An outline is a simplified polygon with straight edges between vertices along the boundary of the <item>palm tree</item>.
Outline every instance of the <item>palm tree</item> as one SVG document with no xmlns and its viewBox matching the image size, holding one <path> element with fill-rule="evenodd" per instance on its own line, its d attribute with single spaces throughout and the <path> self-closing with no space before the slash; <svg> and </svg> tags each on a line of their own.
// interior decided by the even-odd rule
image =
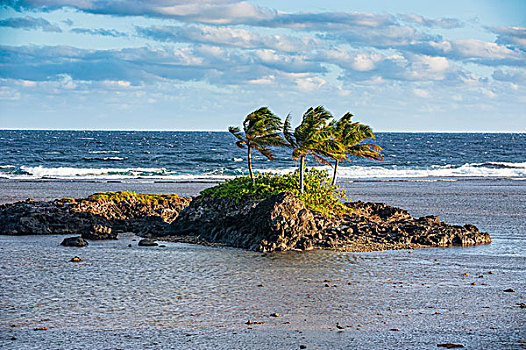
<svg viewBox="0 0 526 350">
<path fill-rule="evenodd" d="M 272 113 L 267 107 L 262 107 L 247 115 L 243 123 L 243 132 L 237 127 L 229 127 L 229 131 L 237 140 L 236 145 L 241 148 L 248 148 L 248 164 L 249 172 L 252 183 L 254 183 L 254 177 L 252 168 L 251 153 L 251 149 L 256 149 L 263 155 L 269 159 L 274 158 L 268 146 L 284 146 L 288 144 L 281 136 L 282 123 L 280 118 Z"/>
<path fill-rule="evenodd" d="M 293 159 L 300 159 L 300 193 L 304 193 L 304 179 L 305 159 L 309 153 L 319 162 L 330 165 L 330 164 L 324 157 L 331 156 L 341 152 L 341 146 L 332 138 L 333 128 L 329 127 L 328 122 L 332 116 L 322 105 L 314 108 L 310 108 L 304 113 L 302 123 L 292 131 L 289 114 L 284 123 L 284 135 L 293 151 L 292 155 Z"/>
<path fill-rule="evenodd" d="M 342 148 L 343 152 L 339 153 L 336 152 L 328 157 L 335 159 L 334 171 L 331 186 L 334 186 L 336 182 L 337 172 L 339 162 L 343 160 L 348 160 L 347 155 L 357 156 L 377 160 L 383 160 L 383 156 L 381 154 L 382 148 L 376 144 L 370 143 L 360 143 L 363 141 L 369 139 L 374 139 L 375 137 L 370 127 L 359 122 L 352 122 L 353 115 L 348 112 L 338 121 L 333 121 L 330 126 L 334 130 L 333 134 L 335 141 L 339 143 Z"/>
</svg>

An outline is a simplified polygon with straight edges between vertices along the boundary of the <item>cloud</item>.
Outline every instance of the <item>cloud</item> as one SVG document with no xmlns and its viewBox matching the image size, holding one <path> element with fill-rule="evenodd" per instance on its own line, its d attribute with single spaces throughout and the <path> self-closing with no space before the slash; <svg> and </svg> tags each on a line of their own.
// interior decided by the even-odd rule
<svg viewBox="0 0 526 350">
<path fill-rule="evenodd" d="M 138 34 L 144 37 L 150 39 L 163 42 L 175 42 L 198 43 L 236 47 L 247 49 L 272 49 L 285 52 L 295 52 L 304 50 L 305 48 L 312 49 L 320 45 L 320 41 L 313 38 L 302 37 L 300 38 L 290 36 L 276 35 L 262 35 L 249 30 L 234 28 L 211 26 L 152 26 L 148 27 L 136 27 Z"/>
<path fill-rule="evenodd" d="M 464 40 L 449 40 L 443 37 L 447 30 L 464 26 L 461 21 L 451 18 L 432 19 L 413 14 L 405 15 L 378 14 L 362 12 L 306 12 L 288 13 L 259 7 L 245 1 L 231 0 L 127 0 L 110 1 L 90 0 L 10 0 L 6 4 L 17 10 L 51 11 L 68 7 L 86 13 L 116 16 L 137 16 L 170 19 L 171 25 L 144 25 L 135 27 L 136 34 L 149 40 L 163 43 L 164 47 L 155 47 L 158 43 L 148 43 L 153 47 L 133 48 L 114 50 L 82 50 L 67 46 L 41 46 L 7 47 L 0 76 L 31 80 L 56 80 L 62 74 L 68 75 L 72 80 L 127 81 L 133 86 L 147 82 L 174 80 L 206 82 L 215 85 L 243 85 L 288 84 L 305 91 L 312 87 L 353 82 L 375 85 L 396 82 L 438 82 L 442 84 L 477 86 L 485 79 L 505 80 L 507 75 L 520 76 L 505 68 L 526 66 L 526 53 L 523 49 L 524 27 L 493 27 L 489 29 L 497 35 L 496 43 L 468 38 Z M 93 28 L 71 28 L 70 32 L 80 34 L 119 37 L 133 37 L 134 33 L 124 33 L 113 29 Z M 472 65 L 498 66 L 502 71 L 495 71 L 491 77 L 485 67 L 486 78 L 473 73 L 481 70 Z M 153 21 L 160 24 L 168 21 Z"/>
<path fill-rule="evenodd" d="M 493 33 L 497 34 L 497 38 L 496 43 L 512 47 L 521 49 L 522 50 L 526 50 L 526 28 L 522 27 L 512 26 L 501 26 L 497 27 L 489 28 Z"/>
<path fill-rule="evenodd" d="M 128 48 L 117 50 L 94 50 L 80 49 L 68 46 L 23 46 L 19 47 L 5 46 L 0 47 L 3 53 L 0 77 L 4 78 L 36 81 L 59 80 L 68 75 L 72 80 L 93 81 L 127 81 L 132 84 L 151 83 L 168 80 L 197 81 L 207 81 L 213 84 L 235 84 L 262 79 L 271 75 L 279 75 L 285 73 L 318 73 L 326 71 L 322 65 L 308 60 L 304 56 L 283 54 L 272 50 L 255 50 L 251 55 L 245 52 L 228 50 L 215 46 L 198 45 L 193 47 L 177 48 Z"/>
<path fill-rule="evenodd" d="M 69 31 L 71 32 L 79 34 L 98 35 L 102 36 L 121 37 L 126 37 L 129 35 L 128 34 L 111 29 L 111 30 L 99 28 L 98 29 L 80 28 L 74 28 Z"/>
<path fill-rule="evenodd" d="M 46 32 L 63 32 L 57 25 L 52 24 L 46 20 L 42 18 L 38 18 L 27 16 L 23 17 L 14 17 L 5 19 L 0 21 L 0 27 L 8 27 L 26 30 L 35 30 L 40 29 Z"/>
<path fill-rule="evenodd" d="M 516 83 L 522 85 L 526 85 L 526 70 L 524 69 L 510 68 L 505 70 L 500 69 L 496 69 L 492 75 L 493 79 L 500 81 Z"/>
<path fill-rule="evenodd" d="M 18 11 L 29 10 L 51 11 L 63 8 L 72 8 L 86 13 L 122 16 L 140 16 L 166 18 L 205 23 L 221 24 L 234 23 L 245 23 L 255 18 L 262 19 L 274 16 L 275 11 L 260 8 L 245 1 L 225 0 L 200 0 L 196 1 L 182 0 L 167 1 L 163 0 L 129 0 L 125 1 L 73 0 L 8 0 L 6 4 Z"/>
<path fill-rule="evenodd" d="M 463 70 L 451 63 L 447 58 L 416 54 L 408 52 L 401 54 L 388 54 L 375 51 L 366 51 L 354 50 L 348 51 L 342 49 L 338 50 L 320 50 L 313 56 L 313 60 L 317 60 L 326 64 L 333 64 L 339 67 L 343 70 L 341 79 L 348 81 L 361 82 L 376 82 L 388 80 L 397 81 L 442 81 L 461 82 L 461 76 L 466 74 Z"/>
<path fill-rule="evenodd" d="M 447 40 L 433 41 L 435 40 L 415 42 L 399 47 L 398 50 L 408 51 L 413 53 L 446 58 L 460 61 L 469 62 L 492 66 L 499 65 L 524 66 L 526 59 L 526 52 L 495 43 L 472 39 L 464 40 Z"/>
<path fill-rule="evenodd" d="M 438 27 L 448 29 L 460 28 L 464 26 L 462 22 L 457 19 L 451 18 L 447 18 L 431 19 L 421 16 L 413 14 L 405 15 L 406 14 L 401 14 L 397 16 L 408 22 L 410 22 L 425 26 L 426 27 Z"/>
<path fill-rule="evenodd" d="M 414 88 L 413 91 L 413 93 L 417 96 L 424 98 L 426 98 L 430 97 L 430 95 L 429 91 L 419 88 Z"/>
<path fill-rule="evenodd" d="M 325 32 L 345 31 L 360 28 L 372 28 L 400 26 L 399 21 L 395 16 L 384 14 L 377 14 L 361 12 L 311 12 L 287 13 L 257 6 L 245 1 L 233 0 L 200 0 L 196 1 L 186 0 L 130 0 L 126 1 L 74 0 L 8 0 L 6 4 L 18 11 L 29 10 L 49 11 L 64 8 L 71 8 L 87 13 L 120 16 L 134 16 L 168 18 L 186 22 L 194 22 L 219 25 L 236 24 L 275 28 L 290 28 Z M 455 23 L 453 19 L 431 20 L 422 18 L 425 23 L 450 27 Z M 417 16 L 413 16 L 413 22 L 416 21 Z"/>
<path fill-rule="evenodd" d="M 173 51 L 158 49 L 157 50 L 144 48 L 115 50 L 88 50 L 75 48 L 67 46 L 33 46 L 11 47 L 4 46 L 0 49 L 5 53 L 2 59 L 3 68 L 0 72 L 0 76 L 6 78 L 32 80 L 40 81 L 61 79 L 66 75 L 75 80 L 92 80 L 96 81 L 107 80 L 117 80 L 129 81 L 137 84 L 146 80 L 174 79 L 185 80 L 201 80 L 203 75 L 202 68 L 186 64 L 183 55 Z"/>
</svg>

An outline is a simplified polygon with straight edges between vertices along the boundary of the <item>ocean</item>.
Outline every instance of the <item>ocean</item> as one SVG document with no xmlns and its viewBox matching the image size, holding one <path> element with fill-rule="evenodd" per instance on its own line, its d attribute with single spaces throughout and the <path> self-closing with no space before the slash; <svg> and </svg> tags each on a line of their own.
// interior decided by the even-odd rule
<svg viewBox="0 0 526 350">
<path fill-rule="evenodd" d="M 117 241 L 92 242 L 85 248 L 60 247 L 62 236 L 0 236 L 0 349 L 299 349 L 302 344 L 308 349 L 437 349 L 439 344 L 460 344 L 469 349 L 526 349 L 526 309 L 519 306 L 526 301 L 526 134 L 377 133 L 376 142 L 384 148 L 384 162 L 355 158 L 341 167 L 338 180 L 352 200 L 374 201 L 402 207 L 415 216 L 438 215 L 440 220 L 459 225 L 470 223 L 491 234 L 493 241 L 490 245 L 360 253 L 321 251 L 262 254 L 238 249 L 163 242 L 165 247 L 137 247 L 137 236 L 123 233 Z M 247 173 L 245 152 L 235 147 L 233 137 L 227 133 L 207 132 L 4 131 L 0 131 L 0 204 L 30 198 L 44 200 L 62 197 L 81 197 L 97 191 L 131 190 L 154 193 L 177 193 L 189 196 L 226 179 Z M 271 162 L 255 154 L 254 167 L 259 171 L 286 172 L 298 166 L 286 149 L 277 149 Z M 69 262 L 76 254 L 85 260 L 81 263 Z M 319 166 L 310 159 L 308 166 Z"/>
<path fill-rule="evenodd" d="M 139 180 L 193 180 L 224 179 L 247 174 L 246 151 L 235 147 L 233 136 L 226 132 L 151 132 L 129 131 L 18 131 L 0 130 L 0 178 L 19 180 L 35 179 L 100 180 L 134 179 Z M 442 133 L 377 133 L 375 142 L 384 148 L 385 159 L 381 162 L 355 157 L 340 167 L 339 179 L 355 179 L 462 178 L 469 177 L 526 179 L 526 134 Z M 285 172 L 297 168 L 297 161 L 291 160 L 291 153 L 288 148 L 274 149 L 275 159 L 271 161 L 254 151 L 254 169 L 261 171 Z M 308 166 L 320 166 L 311 159 Z"/>
</svg>

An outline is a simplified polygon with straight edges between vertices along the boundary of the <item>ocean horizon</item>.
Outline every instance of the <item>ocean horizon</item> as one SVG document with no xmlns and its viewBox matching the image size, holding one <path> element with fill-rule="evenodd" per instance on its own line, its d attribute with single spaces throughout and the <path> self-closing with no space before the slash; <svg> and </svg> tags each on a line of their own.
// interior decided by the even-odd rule
<svg viewBox="0 0 526 350">
<path fill-rule="evenodd" d="M 224 180 L 248 174 L 245 152 L 235 146 L 233 137 L 227 132 L 190 131 L 86 131 L 0 130 L 0 178 L 15 180 L 44 179 L 71 180 L 158 180 L 175 181 Z M 526 133 L 419 133 L 377 132 L 375 143 L 383 147 L 384 161 L 376 161 L 355 157 L 341 164 L 338 171 L 338 179 L 345 180 L 381 179 L 385 180 L 463 178 L 513 178 L 518 180 L 526 178 Z M 253 164 L 256 171 L 282 174 L 296 169 L 297 161 L 292 160 L 290 150 L 285 148 L 274 148 L 275 159 L 271 161 L 254 151 Z M 310 159 L 306 165 L 332 171 L 330 166 L 322 166 Z"/>
</svg>

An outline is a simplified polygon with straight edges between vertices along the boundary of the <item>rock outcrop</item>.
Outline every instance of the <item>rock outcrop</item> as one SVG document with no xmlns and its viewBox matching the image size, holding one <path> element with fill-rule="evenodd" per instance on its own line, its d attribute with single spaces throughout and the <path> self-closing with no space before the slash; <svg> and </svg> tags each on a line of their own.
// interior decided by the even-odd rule
<svg viewBox="0 0 526 350">
<path fill-rule="evenodd" d="M 50 202 L 37 202 L 30 200 L 9 204 L 0 204 L 0 234 L 14 235 L 37 234 L 81 234 L 84 239 L 116 239 L 119 232 L 133 232 L 145 235 L 159 235 L 174 220 L 182 209 L 188 205 L 191 199 L 182 197 L 157 195 L 161 200 L 149 202 L 142 201 L 134 197 L 120 197 L 113 199 L 83 200 L 79 201 L 69 200 L 57 200 Z"/>
<path fill-rule="evenodd" d="M 346 204 L 353 209 L 353 214 L 340 217 L 328 218 L 310 211 L 291 192 L 285 192 L 262 201 L 211 200 L 202 198 L 195 199 L 165 231 L 166 239 L 178 241 L 189 241 L 188 236 L 196 237 L 197 242 L 216 243 L 258 251 L 308 250 L 317 248 L 334 249 L 350 251 L 367 251 L 439 246 L 485 244 L 492 242 L 488 233 L 481 233 L 474 225 L 455 226 L 440 222 L 436 216 L 429 216 L 416 219 L 411 217 L 407 211 L 380 203 L 371 203 L 355 202 Z"/>
<path fill-rule="evenodd" d="M 381 203 L 352 202 L 346 204 L 352 211 L 351 215 L 329 218 L 311 211 L 291 192 L 283 192 L 262 201 L 219 199 L 215 200 L 199 197 L 193 199 L 174 196 L 148 195 L 100 194 L 88 200 L 58 200 L 51 202 L 40 202 L 28 201 L 0 205 L 0 234 L 80 234 L 85 239 L 116 239 L 119 232 L 134 232 L 143 237 L 199 244 L 220 244 L 263 252 L 295 250 L 332 249 L 351 251 L 368 251 L 425 247 L 485 244 L 491 242 L 490 234 L 479 232 L 477 227 L 468 224 L 463 226 L 451 225 L 442 222 L 435 216 L 413 218 L 407 211 Z"/>
<path fill-rule="evenodd" d="M 74 247 L 83 247 L 88 245 L 88 242 L 84 239 L 81 237 L 68 237 L 70 238 L 65 238 L 61 243 L 61 245 L 65 246 Z"/>
</svg>

